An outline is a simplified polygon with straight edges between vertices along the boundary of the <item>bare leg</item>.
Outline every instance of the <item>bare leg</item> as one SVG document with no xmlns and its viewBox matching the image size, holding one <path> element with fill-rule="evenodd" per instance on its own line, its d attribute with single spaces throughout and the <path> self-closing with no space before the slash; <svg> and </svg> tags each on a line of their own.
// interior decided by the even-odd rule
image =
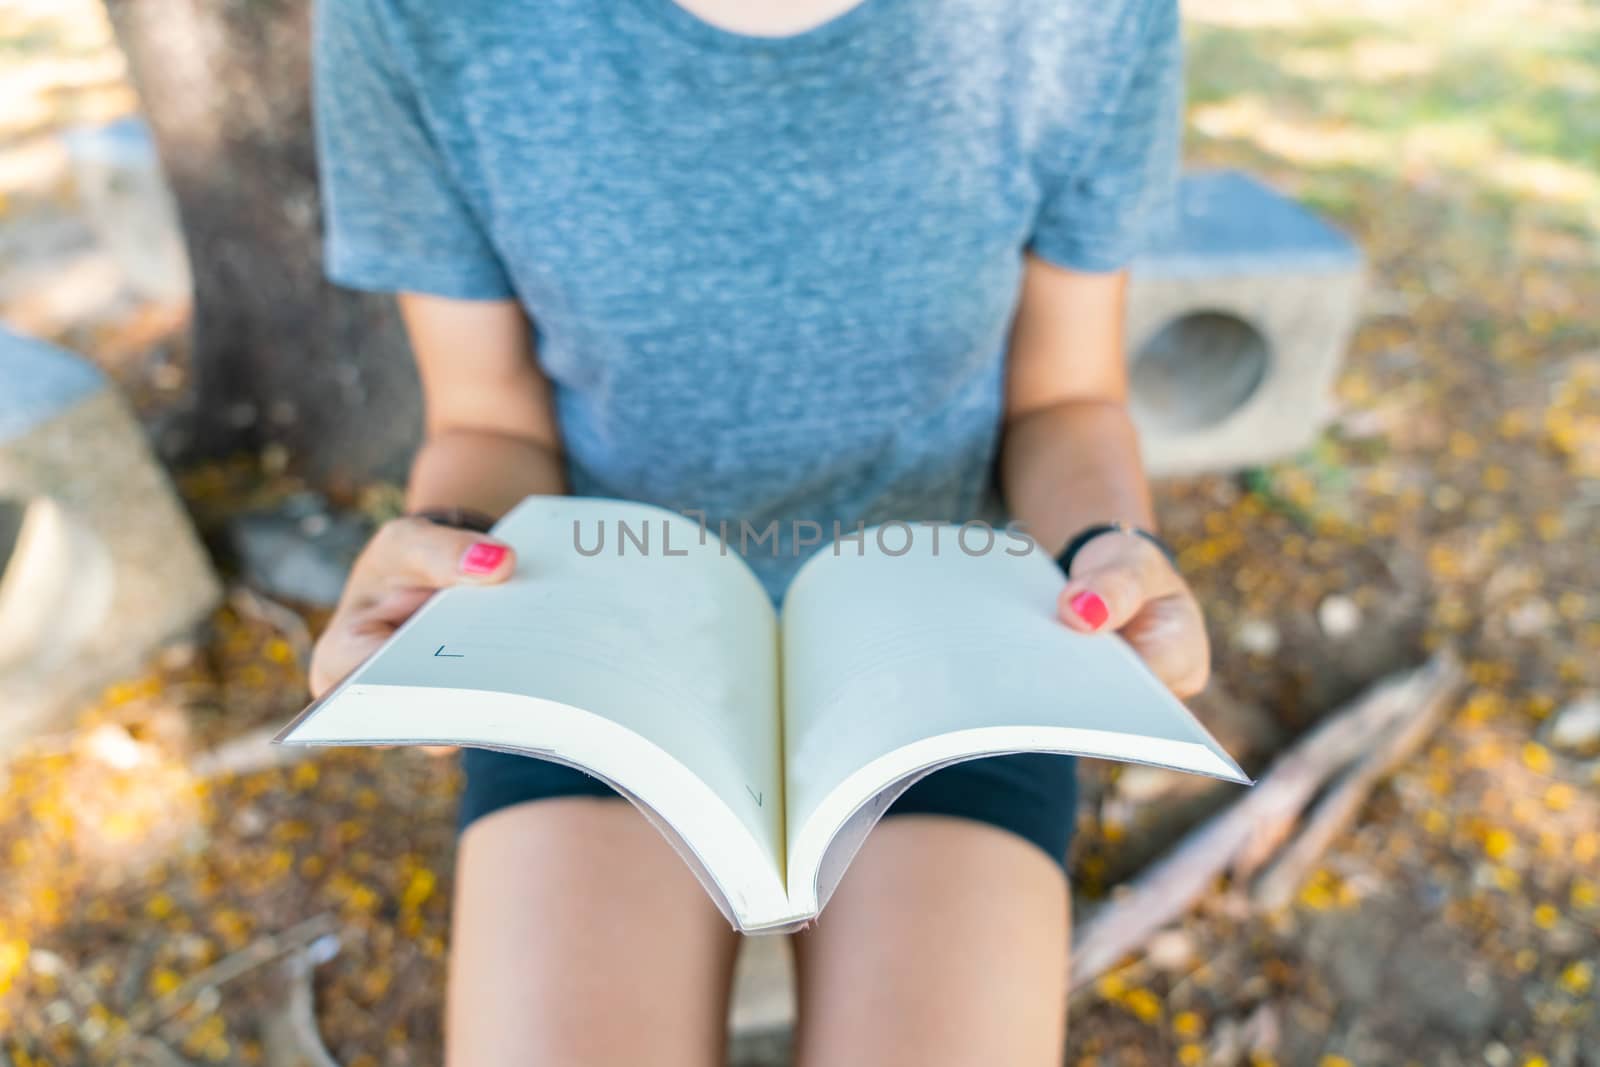
<svg viewBox="0 0 1600 1067">
<path fill-rule="evenodd" d="M 800 1012 L 796 1062 L 803 1067 L 939 1067 L 943 1065 L 1003 1064 L 1007 1067 L 1056 1067 L 1063 1056 L 1070 897 L 1060 868 L 1037 847 L 1009 833 L 975 821 L 943 816 L 890 816 L 873 830 L 814 929 L 796 936 Z"/>
<path fill-rule="evenodd" d="M 681 859 L 635 809 L 620 799 L 573 798 L 545 799 L 504 809 L 475 821 L 463 837 L 458 861 L 446 1025 L 447 1063 L 454 1067 L 581 1067 L 642 1064 L 703 1067 L 723 1062 L 727 997 L 737 938 Z"/>
</svg>

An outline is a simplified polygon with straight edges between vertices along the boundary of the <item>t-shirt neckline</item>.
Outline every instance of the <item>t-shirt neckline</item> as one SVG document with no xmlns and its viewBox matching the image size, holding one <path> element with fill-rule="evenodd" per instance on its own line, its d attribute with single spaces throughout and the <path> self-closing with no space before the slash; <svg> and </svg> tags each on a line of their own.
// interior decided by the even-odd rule
<svg viewBox="0 0 1600 1067">
<path fill-rule="evenodd" d="M 722 51 L 772 55 L 818 51 L 842 43 L 897 0 L 857 0 L 854 6 L 809 29 L 780 36 L 755 35 L 728 29 L 711 23 L 674 0 L 633 0 L 668 28 L 697 45 Z"/>
</svg>

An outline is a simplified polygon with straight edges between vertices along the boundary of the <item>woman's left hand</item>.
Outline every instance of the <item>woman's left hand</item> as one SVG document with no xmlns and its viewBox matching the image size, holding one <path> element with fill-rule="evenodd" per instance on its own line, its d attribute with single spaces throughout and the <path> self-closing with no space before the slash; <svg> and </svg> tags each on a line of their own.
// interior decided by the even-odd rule
<svg viewBox="0 0 1600 1067">
<path fill-rule="evenodd" d="M 1210 672 L 1210 648 L 1202 611 L 1187 583 L 1158 548 L 1140 536 L 1112 531 L 1087 541 L 1072 562 L 1072 573 L 1058 600 L 1058 611 L 1065 625 L 1080 632 L 1116 631 L 1129 642 L 1151 669 L 1178 697 L 1198 694 L 1205 686 Z"/>
</svg>

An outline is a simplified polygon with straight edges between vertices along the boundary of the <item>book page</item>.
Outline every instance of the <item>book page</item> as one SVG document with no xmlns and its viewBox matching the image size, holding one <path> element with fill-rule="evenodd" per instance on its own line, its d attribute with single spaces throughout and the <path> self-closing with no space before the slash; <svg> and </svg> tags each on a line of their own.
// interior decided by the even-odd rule
<svg viewBox="0 0 1600 1067">
<path fill-rule="evenodd" d="M 502 585 L 450 589 L 435 596 L 334 695 L 284 736 L 290 743 L 454 743 L 535 752 L 592 770 L 666 815 L 709 867 L 738 846 L 734 836 L 756 843 L 767 877 L 781 888 L 784 826 L 778 721 L 776 619 L 767 595 L 744 561 L 690 519 L 648 505 L 570 497 L 533 497 L 517 507 L 494 530 L 518 551 L 517 573 Z M 712 806 L 725 806 L 737 825 L 720 825 Z M 684 794 L 687 789 L 711 794 L 720 805 Z"/>
<path fill-rule="evenodd" d="M 901 788 L 923 770 L 971 756 L 1014 751 L 1052 751 L 1144 762 L 1247 782 L 1232 760 L 1118 636 L 1075 634 L 1056 618 L 1056 598 L 1065 581 L 1051 557 L 1029 543 L 994 530 L 992 541 L 976 526 L 963 538 L 953 526 L 893 523 L 824 549 L 805 565 L 788 592 L 782 611 L 787 804 L 791 899 L 801 905 L 835 831 L 848 822 L 864 835 L 858 811 L 882 811 L 884 790 Z"/>
</svg>

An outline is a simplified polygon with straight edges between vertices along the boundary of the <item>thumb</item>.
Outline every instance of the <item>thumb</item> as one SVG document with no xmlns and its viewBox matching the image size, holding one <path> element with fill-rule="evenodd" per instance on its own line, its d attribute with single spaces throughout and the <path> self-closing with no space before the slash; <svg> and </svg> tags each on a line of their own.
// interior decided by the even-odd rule
<svg viewBox="0 0 1600 1067">
<path fill-rule="evenodd" d="M 1059 594 L 1058 611 L 1064 623 L 1078 632 L 1116 631 L 1135 616 L 1148 599 L 1139 568 L 1123 563 L 1110 563 L 1099 567 L 1085 570 L 1073 576 Z"/>
<path fill-rule="evenodd" d="M 382 555 L 393 563 L 380 568 L 409 585 L 437 588 L 460 584 L 492 584 L 505 580 L 515 569 L 515 553 L 509 545 L 492 537 L 472 531 L 443 526 L 420 519 L 403 519 L 390 524 L 383 530 L 389 542 L 382 546 Z"/>
</svg>

